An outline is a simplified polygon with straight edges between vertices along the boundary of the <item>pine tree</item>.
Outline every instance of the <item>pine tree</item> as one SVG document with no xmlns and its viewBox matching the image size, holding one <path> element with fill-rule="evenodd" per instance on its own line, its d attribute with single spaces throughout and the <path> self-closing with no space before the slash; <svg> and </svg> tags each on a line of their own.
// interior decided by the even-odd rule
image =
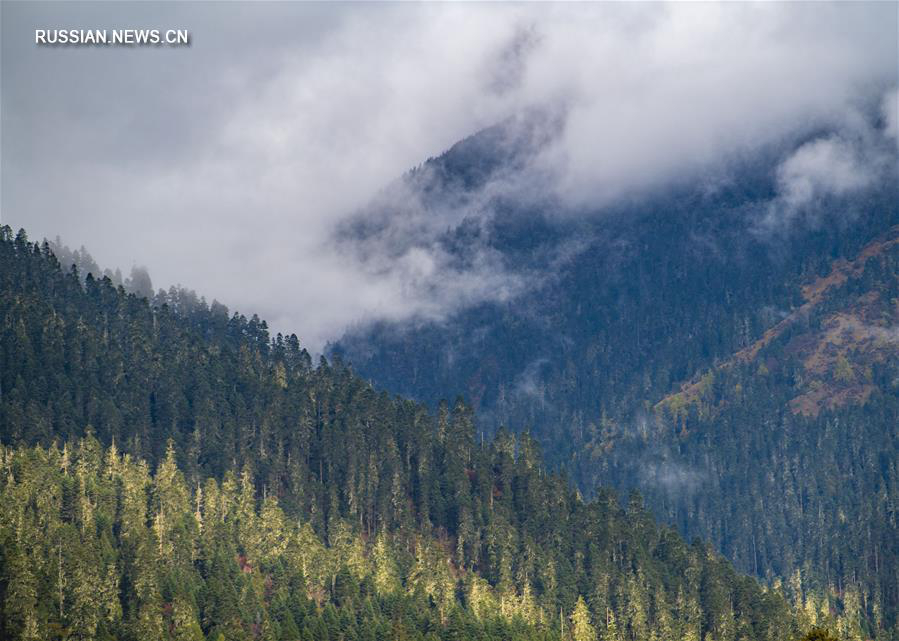
<svg viewBox="0 0 899 641">
<path fill-rule="evenodd" d="M 28 557 L 17 545 L 9 551 L 7 559 L 7 571 L 8 581 L 3 610 L 5 621 L 5 628 L 12 638 L 24 641 L 36 641 L 42 638 L 40 627 L 37 619 L 38 591 L 37 581 L 32 572 L 32 564 Z"/>
<path fill-rule="evenodd" d="M 592 624 L 589 610 L 582 596 L 579 596 L 574 609 L 570 617 L 571 629 L 571 634 L 573 641 L 596 641 L 597 637 L 596 631 Z"/>
<path fill-rule="evenodd" d="M 605 629 L 602 634 L 601 641 L 621 641 L 614 612 L 611 609 L 607 611 Z"/>
</svg>

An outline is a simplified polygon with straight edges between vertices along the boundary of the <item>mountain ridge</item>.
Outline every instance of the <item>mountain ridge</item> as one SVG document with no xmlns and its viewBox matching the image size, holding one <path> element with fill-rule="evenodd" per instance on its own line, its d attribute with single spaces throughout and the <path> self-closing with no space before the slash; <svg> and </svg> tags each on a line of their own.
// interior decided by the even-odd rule
<svg viewBox="0 0 899 641">
<path fill-rule="evenodd" d="M 489 434 L 503 425 L 527 426 L 542 445 L 552 466 L 566 466 L 585 495 L 597 486 L 642 490 L 655 514 L 685 534 L 711 540 L 742 569 L 770 580 L 788 580 L 799 570 L 803 584 L 828 593 L 837 609 L 843 585 L 852 584 L 868 605 L 864 617 L 871 636 L 895 629 L 899 599 L 888 574 L 896 567 L 895 520 L 887 507 L 896 496 L 896 469 L 884 462 L 897 455 L 892 329 L 898 323 L 894 276 L 899 193 L 888 171 L 856 191 L 815 198 L 802 209 L 790 209 L 781 199 L 784 159 L 839 136 L 821 130 L 745 161 L 713 189 L 701 181 L 614 206 L 592 216 L 570 219 L 550 208 L 496 205 L 480 215 L 481 240 L 514 266 L 528 268 L 527 257 L 516 249 L 572 236 L 584 244 L 548 278 L 532 277 L 533 290 L 499 302 L 486 301 L 433 323 L 380 322 L 350 331 L 331 348 L 367 380 L 432 404 L 446 388 L 467 395 Z M 759 469 L 752 457 L 773 467 L 798 456 L 808 472 L 781 476 L 776 467 Z M 847 530 L 841 523 L 869 519 L 878 536 Z M 816 543 L 807 548 L 797 542 L 796 522 L 804 522 Z M 839 492 L 831 484 L 834 478 L 862 478 Z M 815 449 L 825 447 L 819 458 L 826 466 L 814 466 Z M 822 514 L 814 523 L 803 514 L 806 509 Z M 783 214 L 782 226 L 769 224 L 774 214 Z M 715 430 L 717 420 L 728 421 L 728 429 Z M 521 219 L 539 221 L 531 227 L 515 223 Z"/>
</svg>

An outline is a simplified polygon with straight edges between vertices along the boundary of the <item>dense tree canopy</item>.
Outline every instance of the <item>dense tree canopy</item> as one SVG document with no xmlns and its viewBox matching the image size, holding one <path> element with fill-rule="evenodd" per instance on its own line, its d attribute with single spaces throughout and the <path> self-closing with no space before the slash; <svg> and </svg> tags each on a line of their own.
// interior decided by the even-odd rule
<svg viewBox="0 0 899 641">
<path fill-rule="evenodd" d="M 461 400 L 429 413 L 424 406 L 378 392 L 339 362 L 313 365 L 295 337 L 269 336 L 264 321 L 245 318 L 175 291 L 146 301 L 103 279 L 63 272 L 49 248 L 3 228 L 0 243 L 0 430 L 5 445 L 0 457 L 1 637 L 19 639 L 463 639 L 776 640 L 798 637 L 801 624 L 778 589 L 766 588 L 735 570 L 706 544 L 686 544 L 674 530 L 656 525 L 635 493 L 624 507 L 612 492 L 584 501 L 564 476 L 546 470 L 535 439 L 502 430 L 487 442 L 478 438 L 472 410 Z M 814 621 L 855 633 L 857 613 L 847 607 L 838 612 L 814 612 Z"/>
<path fill-rule="evenodd" d="M 528 274 L 533 286 L 517 297 L 463 309 L 442 322 L 410 324 L 379 322 L 349 331 L 332 349 L 378 385 L 434 405 L 447 394 L 466 393 L 488 435 L 502 424 L 530 430 L 553 466 L 563 465 L 586 496 L 599 487 L 638 488 L 657 517 L 676 526 L 685 537 L 710 541 L 742 570 L 770 582 L 781 581 L 798 601 L 812 592 L 838 610 L 846 600 L 861 602 L 867 635 L 899 633 L 899 546 L 895 510 L 899 496 L 897 410 L 899 295 L 899 192 L 895 180 L 874 181 L 866 190 L 821 200 L 774 234 L 758 228 L 777 188 L 775 167 L 786 146 L 729 163 L 721 183 L 681 183 L 583 216 L 555 212 L 552 203 L 493 202 L 480 232 L 509 271 Z M 454 147 L 413 178 L 428 177 L 422 200 L 437 216 L 449 198 L 477 200 L 477 188 L 511 163 L 469 140 Z M 471 226 L 462 223 L 440 238 L 446 251 L 464 260 Z M 702 403 L 678 393 L 685 383 L 702 392 Z M 376 232 L 362 228 L 352 230 L 362 237 Z"/>
</svg>

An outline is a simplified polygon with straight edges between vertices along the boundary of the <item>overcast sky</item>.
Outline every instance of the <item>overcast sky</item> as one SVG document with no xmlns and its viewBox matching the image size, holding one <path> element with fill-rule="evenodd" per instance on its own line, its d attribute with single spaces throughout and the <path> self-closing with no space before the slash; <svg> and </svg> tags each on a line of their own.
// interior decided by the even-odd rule
<svg viewBox="0 0 899 641">
<path fill-rule="evenodd" d="M 33 239 L 60 236 L 69 246 L 85 245 L 103 267 L 147 266 L 157 287 L 180 283 L 247 314 L 257 312 L 279 331 L 294 331 L 315 351 L 349 324 L 372 318 L 403 318 L 439 308 L 446 311 L 470 298 L 416 288 L 421 276 L 441 269 L 432 257 L 416 255 L 403 269 L 372 271 L 331 243 L 334 227 L 405 171 L 471 133 L 531 107 L 558 109 L 565 117 L 561 136 L 539 158 L 558 193 L 573 206 L 595 206 L 705 168 L 803 129 L 847 126 L 862 108 L 883 104 L 885 136 L 896 131 L 897 3 L 627 4 L 512 5 L 508 4 L 105 3 L 3 3 L 2 10 L 2 223 L 26 228 Z M 789 204 L 830 176 L 843 189 L 859 184 L 857 148 L 828 138 L 787 161 L 779 175 Z M 34 45 L 34 28 L 130 28 L 190 29 L 191 47 L 41 47 Z M 496 284 L 485 280 L 477 290 L 487 297 Z"/>
</svg>

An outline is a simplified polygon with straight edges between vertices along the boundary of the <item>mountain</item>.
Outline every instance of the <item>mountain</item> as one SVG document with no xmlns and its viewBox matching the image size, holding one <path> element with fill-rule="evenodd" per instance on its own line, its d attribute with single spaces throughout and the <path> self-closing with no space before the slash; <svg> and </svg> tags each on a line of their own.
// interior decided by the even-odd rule
<svg viewBox="0 0 899 641">
<path fill-rule="evenodd" d="M 899 313 L 896 301 L 896 226 L 899 222 L 895 144 L 879 142 L 852 143 L 845 132 L 816 131 L 724 164 L 693 180 L 688 178 L 591 210 L 570 210 L 561 199 L 531 199 L 500 165 L 472 188 L 461 178 L 477 144 L 468 141 L 425 164 L 406 189 L 449 194 L 450 207 L 423 198 L 414 219 L 437 219 L 433 241 L 453 256 L 488 250 L 494 257 L 495 272 L 517 275 L 529 284 L 506 297 L 480 300 L 437 319 L 373 323 L 353 329 L 330 348 L 365 379 L 433 406 L 449 391 L 468 397 L 488 435 L 503 425 L 529 429 L 553 467 L 564 466 L 587 496 L 600 487 L 641 490 L 654 514 L 687 535 L 709 540 L 742 570 L 783 585 L 795 603 L 821 597 L 837 609 L 858 601 L 867 636 L 899 635 L 899 556 L 895 506 L 899 500 L 896 341 Z M 858 188 L 827 188 L 820 152 L 838 149 L 857 159 Z M 345 243 L 363 248 L 384 232 L 350 228 Z M 410 212 L 395 208 L 390 230 L 402 230 Z"/>
<path fill-rule="evenodd" d="M 787 578 L 798 601 L 810 591 L 844 594 L 855 589 L 866 607 L 874 629 L 895 626 L 899 548 L 895 509 L 899 431 L 899 343 L 895 334 L 899 286 L 899 226 L 868 243 L 852 260 L 835 260 L 830 272 L 801 286 L 802 303 L 750 344 L 661 399 L 656 407 L 655 432 L 641 439 L 615 434 L 604 441 L 605 448 L 619 448 L 615 457 L 604 457 L 595 450 L 579 458 L 580 470 L 595 470 L 598 480 L 646 488 L 648 502 L 686 535 L 707 538 L 744 570 Z M 661 454 L 656 439 L 668 444 Z"/>
<path fill-rule="evenodd" d="M 814 622 L 857 636 L 862 605 L 846 600 L 837 611 L 811 599 L 811 620 L 791 610 L 781 590 L 760 585 L 699 540 L 689 545 L 671 528 L 656 524 L 635 492 L 624 507 L 613 492 L 601 491 L 585 501 L 566 478 L 543 465 L 536 440 L 500 429 L 490 441 L 478 437 L 473 411 L 462 400 L 435 409 L 376 390 L 338 361 L 315 366 L 295 336 L 269 336 L 267 324 L 173 290 L 150 301 L 100 278 L 62 270 L 48 243 L 36 244 L 6 227 L 0 230 L 0 589 L 2 639 L 200 639 L 227 640 L 364 639 L 767 640 L 794 639 Z"/>
</svg>

